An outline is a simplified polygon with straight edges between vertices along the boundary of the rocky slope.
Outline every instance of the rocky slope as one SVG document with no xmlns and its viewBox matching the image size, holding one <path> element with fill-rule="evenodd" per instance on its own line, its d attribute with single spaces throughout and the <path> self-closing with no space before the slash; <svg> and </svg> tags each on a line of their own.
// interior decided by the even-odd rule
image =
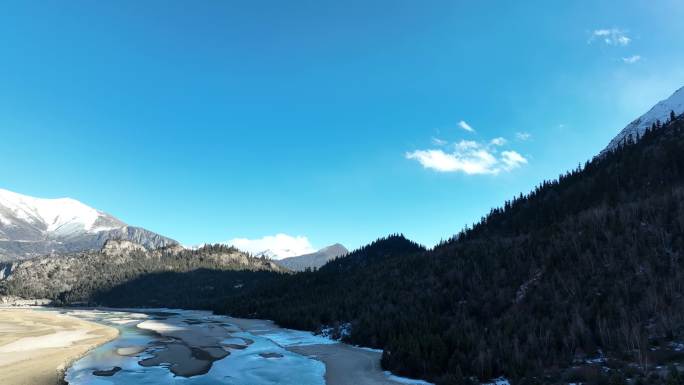
<svg viewBox="0 0 684 385">
<path fill-rule="evenodd" d="M 27 299 L 38 298 L 49 298 L 62 303 L 91 302 L 97 292 L 125 283 L 144 274 L 167 272 L 185 272 L 201 269 L 209 269 L 219 271 L 255 271 L 284 272 L 285 270 L 270 260 L 263 258 L 254 258 L 236 249 L 221 245 L 208 245 L 195 250 L 184 249 L 177 244 L 156 249 L 148 249 L 143 245 L 127 240 L 107 240 L 100 251 L 88 251 L 58 255 L 46 256 L 20 261 L 0 263 L 0 295 L 12 295 Z"/>
<path fill-rule="evenodd" d="M 177 244 L 176 241 L 139 227 L 129 226 L 113 216 L 90 207 L 78 201 L 68 198 L 49 199 L 37 198 L 0 189 L 0 261 L 9 261 L 56 253 L 68 253 L 89 250 L 99 250 L 109 239 L 124 239 L 133 241 L 149 248 L 155 248 Z"/>
</svg>

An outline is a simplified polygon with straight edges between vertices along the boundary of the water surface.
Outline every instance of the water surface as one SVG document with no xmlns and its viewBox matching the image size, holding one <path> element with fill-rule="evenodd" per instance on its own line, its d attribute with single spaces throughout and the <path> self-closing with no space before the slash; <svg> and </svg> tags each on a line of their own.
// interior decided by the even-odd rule
<svg viewBox="0 0 684 385">
<path fill-rule="evenodd" d="M 160 309 L 126 310 L 97 309 L 93 310 L 64 310 L 59 312 L 116 327 L 121 332 L 116 339 L 98 347 L 76 362 L 67 370 L 66 381 L 72 385 L 97 385 L 122 384 L 131 385 L 164 384 L 209 385 L 211 384 L 258 385 L 278 384 L 283 385 L 324 385 L 325 366 L 322 362 L 288 351 L 274 341 L 287 341 L 292 339 L 291 331 L 284 330 L 281 335 L 260 336 L 242 331 L 230 322 L 229 317 L 213 315 L 209 312 Z M 308 333 L 314 343 L 322 341 Z"/>
</svg>

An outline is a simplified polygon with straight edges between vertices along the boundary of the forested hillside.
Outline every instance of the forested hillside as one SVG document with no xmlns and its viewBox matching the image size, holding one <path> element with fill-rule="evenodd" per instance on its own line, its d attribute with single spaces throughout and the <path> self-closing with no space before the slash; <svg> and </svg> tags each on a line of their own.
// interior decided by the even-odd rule
<svg viewBox="0 0 684 385">
<path fill-rule="evenodd" d="M 232 289 L 243 282 L 285 271 L 268 259 L 252 257 L 234 248 L 221 245 L 209 245 L 196 249 L 185 249 L 179 246 L 170 246 L 150 251 L 141 245 L 126 240 L 109 240 L 100 251 L 84 252 L 36 258 L 30 260 L 0 264 L 0 295 L 10 295 L 25 298 L 41 298 L 52 299 L 58 304 L 85 303 L 100 304 L 108 300 L 112 305 L 133 306 L 153 294 L 143 291 L 129 292 L 124 296 L 106 295 L 115 288 L 144 277 L 149 280 L 157 275 L 206 271 L 222 277 L 223 286 Z M 214 294 L 217 287 L 210 287 L 208 281 L 195 285 L 197 292 L 183 291 L 183 282 L 173 281 L 159 287 L 159 293 L 172 292 L 174 304 L 194 294 L 196 305 L 201 302 L 199 293 L 210 288 Z M 235 281 L 229 280 L 227 276 L 234 277 Z"/>
<path fill-rule="evenodd" d="M 274 280 L 226 301 L 218 310 L 245 316 L 270 318 L 286 326 L 315 330 L 320 325 L 351 325 L 348 342 L 385 349 L 383 367 L 405 375 L 430 379 L 440 384 L 463 383 L 470 375 L 483 380 L 503 375 L 518 383 L 577 381 L 602 383 L 610 374 L 617 383 L 630 376 L 655 380 L 654 367 L 682 354 L 667 348 L 670 343 L 684 340 L 684 237 L 684 125 L 681 118 L 648 131 L 642 138 L 629 138 L 623 146 L 551 181 L 546 181 L 528 195 L 520 196 L 493 211 L 477 224 L 428 252 L 396 235 L 332 262 L 318 271 Z M 605 362 L 607 356 L 617 367 L 605 370 L 563 369 L 589 362 Z"/>
<path fill-rule="evenodd" d="M 53 258 L 37 259 L 10 266 L 12 275 L 0 285 L 1 292 L 28 297 L 51 297 L 66 303 L 80 300 L 114 306 L 162 306 L 211 309 L 233 315 L 272 319 L 284 326 L 312 330 L 331 327 L 348 342 L 384 349 L 382 366 L 400 374 L 428 379 L 441 385 L 466 383 L 506 375 L 514 384 L 576 382 L 621 384 L 629 376 L 636 382 L 663 383 L 661 368 L 684 358 L 684 258 L 684 122 L 679 118 L 646 132 L 643 137 L 628 139 L 623 146 L 508 202 L 488 214 L 478 223 L 429 251 L 397 234 L 384 238 L 329 263 L 313 273 L 283 274 L 268 260 L 253 258 L 223 246 L 181 251 L 107 250 L 63 257 L 69 263 Z"/>
</svg>

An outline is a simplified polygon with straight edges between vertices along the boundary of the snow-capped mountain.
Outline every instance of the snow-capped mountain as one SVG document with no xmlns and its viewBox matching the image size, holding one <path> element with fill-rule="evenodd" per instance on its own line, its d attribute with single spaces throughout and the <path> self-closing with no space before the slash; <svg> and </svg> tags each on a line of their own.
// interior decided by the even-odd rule
<svg viewBox="0 0 684 385">
<path fill-rule="evenodd" d="M 615 148 L 626 141 L 631 133 L 633 139 L 636 140 L 638 134 L 640 137 L 648 127 L 649 128 L 657 121 L 666 122 L 669 118 L 673 110 L 677 116 L 684 113 L 684 87 L 682 87 L 668 98 L 659 102 L 646 113 L 633 121 L 615 136 L 608 145 L 601 153 L 602 154 Z"/>
<path fill-rule="evenodd" d="M 276 261 L 276 263 L 293 271 L 303 271 L 308 268 L 319 268 L 332 260 L 349 253 L 348 249 L 339 243 L 337 243 L 323 248 L 313 253 L 290 257 Z"/>
<path fill-rule="evenodd" d="M 141 228 L 129 226 L 111 215 L 90 207 L 76 200 L 69 198 L 47 199 L 31 197 L 0 188 L 0 260 L 22 259 L 45 254 L 100 249 L 108 239 L 124 239 L 134 241 L 150 248 L 155 248 L 178 243 L 173 240 Z"/>
<path fill-rule="evenodd" d="M 235 238 L 222 243 L 229 245 L 258 257 L 264 257 L 277 260 L 315 252 L 316 250 L 312 246 L 307 237 L 299 235 L 293 236 L 283 233 L 279 233 L 274 235 L 269 235 L 259 238 L 249 239 L 251 238 Z"/>
</svg>

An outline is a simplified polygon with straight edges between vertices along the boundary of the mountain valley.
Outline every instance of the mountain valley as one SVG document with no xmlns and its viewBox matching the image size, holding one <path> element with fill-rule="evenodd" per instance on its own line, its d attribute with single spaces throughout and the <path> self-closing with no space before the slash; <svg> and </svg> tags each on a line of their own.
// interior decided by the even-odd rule
<svg viewBox="0 0 684 385">
<path fill-rule="evenodd" d="M 482 220 L 429 250 L 397 233 L 350 252 L 339 243 L 312 254 L 275 261 L 264 256 L 254 257 L 226 245 L 209 245 L 189 250 L 166 238 L 158 237 L 161 247 L 150 237 L 108 238 L 101 234 L 126 225 L 97 211 L 87 222 L 77 216 L 29 214 L 3 202 L 3 236 L 80 238 L 95 231 L 102 241 L 101 249 L 59 253 L 0 264 L 0 294 L 25 299 L 48 299 L 57 305 L 86 305 L 124 307 L 163 307 L 207 310 L 240 317 L 271 319 L 283 327 L 314 331 L 354 344 L 382 349 L 382 368 L 407 377 L 423 378 L 440 385 L 463 384 L 504 377 L 517 384 L 576 382 L 599 384 L 609 380 L 656 383 L 666 376 L 656 369 L 684 363 L 684 355 L 678 347 L 684 340 L 684 316 L 677 310 L 684 306 L 684 176 L 684 119 L 673 112 L 668 120 L 654 122 L 583 165 L 491 210 Z M 22 220 L 21 233 L 16 218 L 8 225 L 9 213 Z"/>
</svg>

